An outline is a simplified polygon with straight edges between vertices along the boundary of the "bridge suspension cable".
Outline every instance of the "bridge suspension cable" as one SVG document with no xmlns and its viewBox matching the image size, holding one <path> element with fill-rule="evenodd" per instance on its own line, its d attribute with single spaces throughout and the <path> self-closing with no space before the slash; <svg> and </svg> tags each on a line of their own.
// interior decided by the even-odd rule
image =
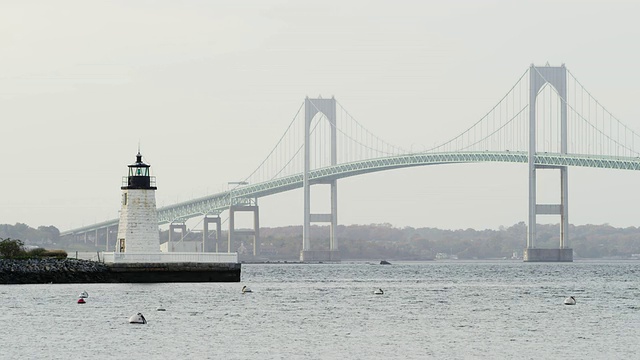
<svg viewBox="0 0 640 360">
<path fill-rule="evenodd" d="M 525 132 L 527 116 L 525 111 L 528 107 L 527 69 L 516 82 L 494 107 L 472 125 L 460 134 L 441 144 L 426 150 L 425 153 L 442 152 L 469 151 L 489 151 L 493 150 L 500 151 L 508 150 L 517 151 L 526 151 L 528 139 Z M 509 136 L 499 136 L 506 132 Z"/>
<path fill-rule="evenodd" d="M 313 118 L 310 129 L 311 157 L 311 168 L 316 169 L 331 166 L 330 157 L 330 138 L 331 129 L 335 126 L 337 149 L 337 163 L 344 163 L 380 157 L 391 156 L 408 153 L 405 149 L 387 142 L 372 132 L 354 118 L 340 103 L 336 101 L 339 109 L 335 125 L 327 121 L 326 115 L 320 112 Z M 242 182 L 255 183 L 272 180 L 277 178 L 301 173 L 304 167 L 302 150 L 304 149 L 304 116 L 302 104 L 289 124 L 287 128 L 276 144 L 260 164 Z"/>
<path fill-rule="evenodd" d="M 635 144 L 640 144 L 639 135 L 619 120 L 586 90 L 573 74 L 567 70 L 567 97 L 562 98 L 556 89 L 548 83 L 541 87 L 536 98 L 536 149 L 542 153 L 560 153 L 560 128 L 561 104 L 567 104 L 568 152 L 573 154 L 633 157 L 640 153 Z M 530 83 L 529 71 L 539 71 L 534 67 L 525 71 L 495 106 L 464 131 L 447 141 L 419 153 L 437 153 L 499 151 L 527 152 L 528 146 L 528 116 Z M 311 151 L 310 168 L 317 169 L 331 166 L 330 153 L 332 126 L 336 129 L 337 163 L 348 163 L 377 158 L 415 153 L 400 146 L 391 144 L 376 135 L 350 114 L 342 104 L 336 101 L 338 106 L 335 125 L 328 121 L 326 116 L 320 112 L 312 119 L 309 137 Z M 256 183 L 302 173 L 304 168 L 304 106 L 303 102 L 276 144 L 254 171 L 245 178 L 245 182 Z"/>
<path fill-rule="evenodd" d="M 568 125 L 570 134 L 569 153 L 580 154 L 623 157 L 636 157 L 640 155 L 640 149 L 636 148 L 636 143 L 640 144 L 640 135 L 625 124 L 615 116 L 594 97 L 571 72 L 567 69 L 568 78 L 567 83 L 568 90 L 566 99 L 559 99 L 566 104 L 568 111 Z M 559 97 L 557 90 L 552 88 L 555 95 Z"/>
</svg>

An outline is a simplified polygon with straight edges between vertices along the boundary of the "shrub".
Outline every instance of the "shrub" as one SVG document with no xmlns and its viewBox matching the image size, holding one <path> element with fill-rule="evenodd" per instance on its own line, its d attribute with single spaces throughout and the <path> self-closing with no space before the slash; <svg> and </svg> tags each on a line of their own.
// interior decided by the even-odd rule
<svg viewBox="0 0 640 360">
<path fill-rule="evenodd" d="M 46 250 L 39 255 L 41 257 L 45 257 L 61 259 L 67 258 L 68 254 L 65 250 Z"/>
<path fill-rule="evenodd" d="M 10 259 L 24 257 L 26 253 L 23 248 L 23 244 L 21 240 L 8 238 L 0 240 L 0 256 Z"/>
<path fill-rule="evenodd" d="M 33 248 L 35 249 L 28 250 L 26 253 L 27 257 L 35 258 L 39 257 L 43 257 L 47 250 L 43 248 Z"/>
<path fill-rule="evenodd" d="M 67 252 L 64 250 L 49 250 L 42 248 L 36 248 L 25 251 L 21 240 L 6 238 L 8 239 L 1 239 L 0 244 L 0 257 L 11 259 L 47 258 L 63 259 L 67 258 Z"/>
</svg>

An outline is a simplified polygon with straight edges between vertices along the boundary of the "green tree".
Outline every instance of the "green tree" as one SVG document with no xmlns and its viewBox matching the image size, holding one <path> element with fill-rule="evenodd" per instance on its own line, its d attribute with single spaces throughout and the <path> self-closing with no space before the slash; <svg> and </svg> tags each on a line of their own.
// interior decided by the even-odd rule
<svg viewBox="0 0 640 360">
<path fill-rule="evenodd" d="M 25 254 L 24 253 L 23 244 L 21 240 L 7 238 L 0 241 L 0 256 L 7 258 L 15 258 Z"/>
</svg>

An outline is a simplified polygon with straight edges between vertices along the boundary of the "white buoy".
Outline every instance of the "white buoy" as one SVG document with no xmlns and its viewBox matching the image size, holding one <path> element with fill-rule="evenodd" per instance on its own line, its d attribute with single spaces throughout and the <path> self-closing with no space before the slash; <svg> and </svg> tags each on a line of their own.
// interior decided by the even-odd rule
<svg viewBox="0 0 640 360">
<path fill-rule="evenodd" d="M 141 313 L 137 313 L 137 314 L 131 316 L 128 320 L 129 323 L 136 324 L 147 324 L 147 322 L 145 318 Z"/>
<path fill-rule="evenodd" d="M 87 292 L 85 291 L 84 291 L 80 293 L 79 298 L 88 298 L 89 296 Z"/>
<path fill-rule="evenodd" d="M 564 305 L 574 305 L 576 304 L 576 300 L 572 295 L 564 300 Z"/>
<path fill-rule="evenodd" d="M 243 286 L 242 291 L 242 293 L 251 293 L 252 291 L 251 289 L 246 286 Z"/>
<path fill-rule="evenodd" d="M 373 292 L 373 293 L 377 295 L 380 295 L 384 294 L 384 293 L 382 289 L 378 289 Z"/>
</svg>

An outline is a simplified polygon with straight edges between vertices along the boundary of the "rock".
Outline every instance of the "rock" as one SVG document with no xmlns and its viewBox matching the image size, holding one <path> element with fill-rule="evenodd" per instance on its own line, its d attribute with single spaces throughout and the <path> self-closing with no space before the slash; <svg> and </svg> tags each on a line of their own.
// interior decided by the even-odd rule
<svg viewBox="0 0 640 360">
<path fill-rule="evenodd" d="M 81 283 L 104 282 L 109 280 L 108 271 L 107 267 L 103 264 L 91 261 L 71 259 L 28 259 L 24 260 L 0 259 L 0 284 L 20 284 L 57 283 Z"/>
</svg>

